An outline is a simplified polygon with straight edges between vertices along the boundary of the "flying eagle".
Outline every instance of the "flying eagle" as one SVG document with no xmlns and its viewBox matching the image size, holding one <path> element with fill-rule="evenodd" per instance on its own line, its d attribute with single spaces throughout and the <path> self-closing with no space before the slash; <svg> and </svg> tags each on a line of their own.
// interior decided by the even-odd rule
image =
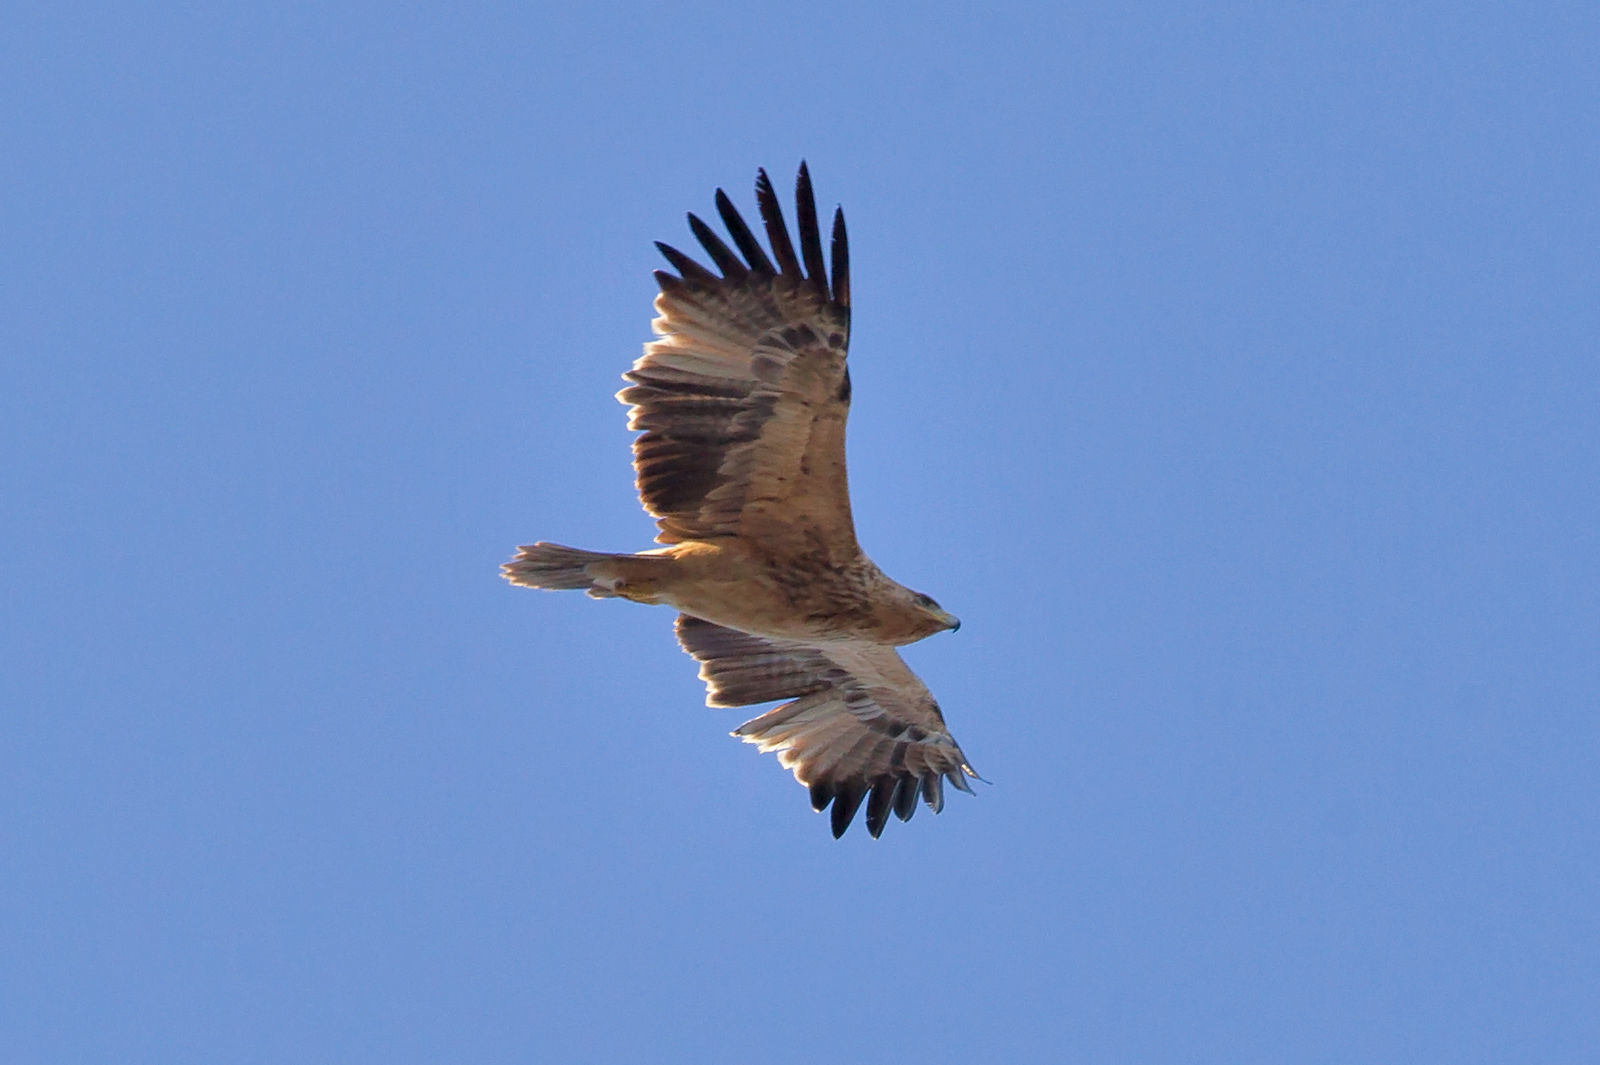
<svg viewBox="0 0 1600 1065">
<path fill-rule="evenodd" d="M 934 601 L 891 580 L 860 550 L 854 530 L 846 481 L 844 436 L 851 391 L 846 359 L 850 319 L 848 248 L 842 209 L 833 216 L 830 269 L 825 261 L 810 177 L 802 162 L 797 181 L 798 256 L 766 171 L 757 172 L 756 195 L 771 257 L 720 188 L 714 200 L 737 253 L 693 213 L 687 222 L 721 276 L 665 243 L 656 245 L 678 274 L 657 271 L 655 334 L 616 397 L 629 408 L 637 486 L 645 510 L 657 519 L 659 549 L 633 554 L 597 553 L 544 542 L 522 547 L 502 571 L 513 584 L 672 606 L 679 643 L 699 663 L 710 706 L 727 707 L 791 700 L 741 725 L 732 735 L 772 752 L 808 789 L 817 812 L 830 805 L 833 836 L 842 835 L 865 800 L 867 830 L 879 837 L 891 812 L 908 821 L 921 797 L 936 813 L 943 808 L 943 782 L 971 794 L 966 776 L 978 777 L 947 728 L 935 699 L 894 649 L 960 624 Z"/>
</svg>

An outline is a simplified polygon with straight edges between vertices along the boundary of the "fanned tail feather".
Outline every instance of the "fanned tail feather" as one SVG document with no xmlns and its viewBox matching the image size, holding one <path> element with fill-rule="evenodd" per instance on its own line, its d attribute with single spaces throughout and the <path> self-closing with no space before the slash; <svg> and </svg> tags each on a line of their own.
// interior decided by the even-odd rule
<svg viewBox="0 0 1600 1065">
<path fill-rule="evenodd" d="M 501 567 L 503 576 L 513 584 L 551 590 L 586 590 L 592 595 L 610 595 L 615 593 L 590 568 L 595 563 L 608 562 L 621 556 L 606 553 L 589 551 L 546 542 L 520 546 L 516 558 Z"/>
</svg>

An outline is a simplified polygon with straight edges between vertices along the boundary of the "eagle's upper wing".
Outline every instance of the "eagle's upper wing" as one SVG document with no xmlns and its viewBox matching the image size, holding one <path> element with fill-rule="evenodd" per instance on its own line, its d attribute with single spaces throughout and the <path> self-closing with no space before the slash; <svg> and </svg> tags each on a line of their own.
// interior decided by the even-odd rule
<svg viewBox="0 0 1600 1065">
<path fill-rule="evenodd" d="M 683 648 L 701 663 L 700 676 L 708 685 L 708 706 L 740 706 L 780 699 L 793 700 L 741 725 L 734 734 L 766 751 L 777 751 L 781 763 L 810 789 L 813 807 L 820 812 L 832 802 L 831 826 L 835 838 L 843 834 L 865 798 L 867 830 L 877 838 L 891 810 L 903 821 L 913 816 L 919 794 L 936 813 L 943 808 L 943 781 L 970 793 L 965 776 L 977 776 L 947 729 L 935 699 L 892 647 L 853 642 L 814 646 L 756 636 L 679 614 L 676 631 Z"/>
<path fill-rule="evenodd" d="M 842 210 L 833 216 L 831 282 L 826 268 L 810 178 L 803 162 L 797 180 L 798 257 L 767 174 L 759 172 L 756 197 L 772 253 L 771 259 L 720 188 L 715 203 L 739 254 L 732 250 L 699 218 L 689 214 L 691 228 L 721 273 L 720 277 L 668 245 L 657 245 L 681 277 L 659 271 L 654 330 L 659 336 L 625 376 L 632 384 L 617 394 L 630 407 L 630 428 L 644 430 L 633 444 L 638 488 L 644 508 L 659 520 L 658 541 L 669 543 L 728 534 L 768 541 L 800 536 L 852 553 L 856 548 L 845 474 L 844 431 L 851 390 L 845 363 L 849 329 L 848 250 Z"/>
</svg>

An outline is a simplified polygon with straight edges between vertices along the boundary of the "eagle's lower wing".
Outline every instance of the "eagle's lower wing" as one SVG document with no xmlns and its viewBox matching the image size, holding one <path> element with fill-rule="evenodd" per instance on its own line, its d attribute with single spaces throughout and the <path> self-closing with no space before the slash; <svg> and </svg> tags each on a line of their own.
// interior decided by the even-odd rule
<svg viewBox="0 0 1600 1065">
<path fill-rule="evenodd" d="M 758 541 L 804 540 L 845 556 L 857 550 L 848 499 L 843 445 L 850 387 L 845 363 L 849 329 L 848 251 L 842 212 L 835 212 L 832 236 L 832 279 L 827 274 L 809 174 L 802 163 L 797 183 L 798 257 L 765 171 L 757 179 L 757 200 L 772 252 L 771 259 L 720 189 L 715 202 L 738 253 L 691 213 L 689 223 L 721 277 L 668 245 L 657 245 L 681 277 L 659 271 L 654 330 L 659 335 L 625 377 L 632 385 L 617 394 L 630 407 L 630 428 L 644 430 L 634 443 L 637 484 L 644 508 L 659 520 L 658 541 L 669 543 L 731 534 Z"/>
<path fill-rule="evenodd" d="M 853 642 L 816 646 L 763 638 L 680 614 L 676 629 L 683 648 L 701 663 L 700 676 L 707 684 L 709 706 L 740 706 L 781 699 L 793 700 L 741 725 L 733 734 L 777 756 L 810 791 L 814 809 L 820 811 L 832 803 L 831 826 L 836 838 L 844 832 L 865 799 L 867 830 L 877 838 L 891 811 L 904 821 L 913 815 L 919 795 L 936 813 L 943 808 L 943 781 L 970 793 L 965 776 L 977 776 L 947 729 L 933 696 L 892 647 Z"/>
</svg>

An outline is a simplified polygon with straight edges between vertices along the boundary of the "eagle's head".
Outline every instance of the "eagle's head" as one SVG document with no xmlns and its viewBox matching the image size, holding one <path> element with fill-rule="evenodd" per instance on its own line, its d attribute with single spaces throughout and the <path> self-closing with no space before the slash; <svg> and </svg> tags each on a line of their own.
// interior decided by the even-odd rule
<svg viewBox="0 0 1600 1065">
<path fill-rule="evenodd" d="M 960 628 L 960 620 L 943 608 L 929 596 L 918 592 L 909 592 L 912 605 L 919 616 L 916 627 L 918 634 L 914 638 L 919 639 L 947 630 L 954 631 Z"/>
</svg>

